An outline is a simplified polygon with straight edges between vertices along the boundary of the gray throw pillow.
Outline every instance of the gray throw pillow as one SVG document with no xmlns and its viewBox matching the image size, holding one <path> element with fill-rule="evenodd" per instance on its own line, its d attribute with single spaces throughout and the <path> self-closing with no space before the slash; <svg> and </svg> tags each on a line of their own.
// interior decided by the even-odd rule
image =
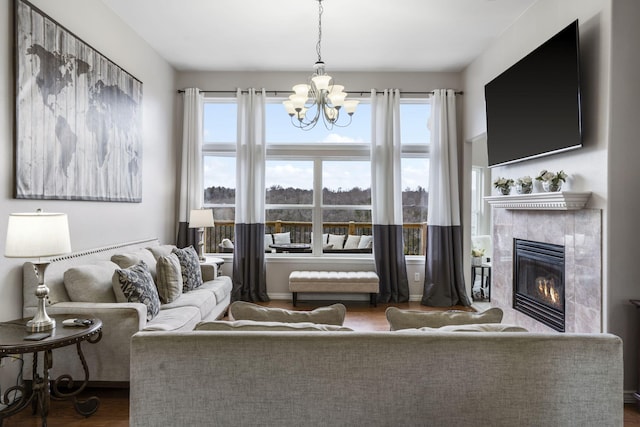
<svg viewBox="0 0 640 427">
<path fill-rule="evenodd" d="M 142 248 L 132 252 L 115 254 L 110 259 L 121 268 L 128 268 L 139 263 L 140 261 L 144 261 L 148 268 L 153 279 L 156 280 L 156 260 L 153 254 L 149 250 Z"/>
<path fill-rule="evenodd" d="M 148 268 L 144 261 L 140 261 L 140 263 L 128 268 L 118 269 L 113 273 L 112 283 L 117 302 L 134 302 L 146 304 L 147 309 L 147 321 L 151 320 L 160 312 L 160 302 L 157 290 Z"/>
<path fill-rule="evenodd" d="M 335 325 L 342 326 L 346 313 L 346 307 L 342 304 L 334 304 L 326 307 L 322 307 L 309 311 L 298 311 L 266 307 L 251 303 L 242 301 L 236 301 L 230 305 L 228 311 L 230 320 L 248 320 L 268 322 L 281 322 L 288 323 L 309 322 L 318 324 Z"/>
<path fill-rule="evenodd" d="M 114 272 L 119 266 L 110 261 L 96 261 L 95 263 L 77 266 L 66 270 L 63 275 L 64 285 L 71 301 L 78 302 L 111 303 L 117 302 L 114 292 L 112 284 L 112 278 Z"/>
<path fill-rule="evenodd" d="M 171 303 L 181 296 L 183 289 L 183 281 L 180 262 L 176 254 L 170 253 L 169 255 L 161 256 L 157 259 L 157 287 L 159 296 L 161 301 L 166 304 Z"/>
<path fill-rule="evenodd" d="M 390 330 L 410 329 L 423 327 L 438 328 L 449 325 L 479 324 L 484 323 L 498 323 L 502 322 L 503 312 L 499 307 L 493 307 L 481 313 L 455 310 L 443 311 L 430 311 L 408 310 L 400 309 L 396 307 L 389 307 L 386 311 L 386 317 L 390 326 Z"/>
<path fill-rule="evenodd" d="M 198 254 L 192 246 L 189 246 L 183 249 L 175 248 L 171 252 L 178 257 L 180 264 L 183 282 L 183 293 L 200 287 L 203 283 Z"/>
<path fill-rule="evenodd" d="M 429 327 L 420 328 L 420 331 L 454 332 L 528 332 L 526 329 L 516 325 L 499 323 L 488 323 L 484 324 L 477 324 L 455 325 L 449 325 L 438 328 L 427 328 Z"/>
<path fill-rule="evenodd" d="M 261 322 L 249 320 L 240 320 L 236 321 L 220 321 L 202 322 L 197 325 L 194 330 L 205 331 L 352 331 L 352 329 L 346 327 L 334 325 L 319 324 L 308 322 L 289 323 L 279 322 Z"/>
</svg>

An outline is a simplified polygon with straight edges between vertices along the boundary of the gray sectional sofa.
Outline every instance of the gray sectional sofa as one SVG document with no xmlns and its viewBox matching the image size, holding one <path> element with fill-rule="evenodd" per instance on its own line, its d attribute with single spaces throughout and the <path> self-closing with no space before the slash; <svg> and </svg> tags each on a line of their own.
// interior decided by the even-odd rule
<svg viewBox="0 0 640 427">
<path fill-rule="evenodd" d="M 118 302 L 122 297 L 113 292 L 113 277 L 115 272 L 138 260 L 145 261 L 157 285 L 159 272 L 156 268 L 156 260 L 171 253 L 173 245 L 160 245 L 157 239 L 147 239 L 78 252 L 53 258 L 45 273 L 45 282 L 50 290 L 46 305 L 48 315 L 72 314 L 82 318 L 97 317 L 103 321 L 102 338 L 97 344 L 83 343 L 83 351 L 88 363 L 91 381 L 96 383 L 107 382 L 128 383 L 130 376 L 130 342 L 132 335 L 139 331 L 158 332 L 179 332 L 192 330 L 199 322 L 220 319 L 229 306 L 232 283 L 228 276 L 218 276 L 215 263 L 199 265 L 203 283 L 199 288 L 182 293 L 169 303 L 160 304 L 160 311 L 149 320 L 148 309 L 145 304 L 138 302 Z M 52 379 L 64 374 L 70 374 L 75 379 L 81 379 L 85 376 L 73 346 L 53 350 Z M 34 292 L 38 282 L 31 263 L 25 263 L 23 270 L 23 294 L 24 298 L 23 315 L 31 318 L 36 313 L 37 299 Z M 26 362 L 24 377 L 30 378 L 31 363 Z"/>
<path fill-rule="evenodd" d="M 130 399 L 130 426 L 135 427 L 166 425 L 202 426 L 218 425 L 235 426 L 499 426 L 621 426 L 623 422 L 623 390 L 622 343 L 618 337 L 606 334 L 545 334 L 521 332 L 453 332 L 410 330 L 382 332 L 245 330 L 244 325 L 236 330 L 200 330 L 185 332 L 140 332 L 133 335 Z"/>
</svg>

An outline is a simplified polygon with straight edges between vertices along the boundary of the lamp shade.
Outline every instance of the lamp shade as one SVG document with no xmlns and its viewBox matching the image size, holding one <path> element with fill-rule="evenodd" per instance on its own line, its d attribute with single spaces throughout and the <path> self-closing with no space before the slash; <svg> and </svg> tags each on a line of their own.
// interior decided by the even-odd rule
<svg viewBox="0 0 640 427">
<path fill-rule="evenodd" d="M 44 257 L 58 255 L 71 252 L 70 238 L 67 215 L 62 213 L 52 213 L 37 212 L 33 213 L 10 213 L 7 229 L 5 252 L 5 257 L 27 258 L 34 257 Z"/>
<path fill-rule="evenodd" d="M 211 209 L 195 209 L 190 211 L 189 228 L 213 227 L 214 225 L 213 213 Z"/>
</svg>

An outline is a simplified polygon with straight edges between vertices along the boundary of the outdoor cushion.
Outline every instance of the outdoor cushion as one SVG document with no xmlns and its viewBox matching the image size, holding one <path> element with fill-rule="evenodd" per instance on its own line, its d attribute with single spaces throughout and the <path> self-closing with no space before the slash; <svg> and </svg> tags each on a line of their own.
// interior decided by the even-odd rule
<svg viewBox="0 0 640 427">
<path fill-rule="evenodd" d="M 361 236 L 357 235 L 348 235 L 346 241 L 344 245 L 344 249 L 357 249 L 360 241 L 361 240 Z"/>
</svg>

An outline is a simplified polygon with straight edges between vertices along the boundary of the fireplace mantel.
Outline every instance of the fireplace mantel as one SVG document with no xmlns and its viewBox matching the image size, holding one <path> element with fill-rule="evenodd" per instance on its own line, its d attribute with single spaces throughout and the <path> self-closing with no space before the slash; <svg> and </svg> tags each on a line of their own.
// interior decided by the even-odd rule
<svg viewBox="0 0 640 427">
<path fill-rule="evenodd" d="M 494 208 L 499 208 L 515 210 L 578 210 L 584 208 L 592 193 L 585 192 L 561 191 L 559 192 L 543 192 L 539 193 L 523 194 L 488 196 L 483 198 Z"/>
</svg>

